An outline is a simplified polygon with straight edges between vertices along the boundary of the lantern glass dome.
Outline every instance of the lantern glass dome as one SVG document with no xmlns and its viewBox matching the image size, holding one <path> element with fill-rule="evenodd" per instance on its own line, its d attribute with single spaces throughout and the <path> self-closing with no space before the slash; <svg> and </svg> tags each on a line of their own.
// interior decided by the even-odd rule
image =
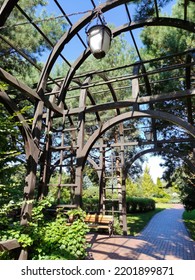
<svg viewBox="0 0 195 280">
<path fill-rule="evenodd" d="M 153 135 L 153 131 L 151 130 L 147 131 L 144 132 L 146 140 L 148 141 L 152 141 Z"/>
<path fill-rule="evenodd" d="M 104 25 L 95 25 L 90 28 L 87 33 L 88 35 L 88 44 L 92 53 L 93 54 L 95 58 L 100 59 L 104 57 L 109 50 L 110 49 L 112 34 L 111 30 L 106 26 Z"/>
</svg>

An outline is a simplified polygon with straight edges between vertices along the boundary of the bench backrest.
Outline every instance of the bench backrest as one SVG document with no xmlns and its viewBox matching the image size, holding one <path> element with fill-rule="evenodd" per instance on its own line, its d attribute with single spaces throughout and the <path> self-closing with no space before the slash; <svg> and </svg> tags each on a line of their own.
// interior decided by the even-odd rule
<svg viewBox="0 0 195 280">
<path fill-rule="evenodd" d="M 113 216 L 109 215 L 105 215 L 99 214 L 101 215 L 93 214 L 87 214 L 85 218 L 85 222 L 94 223 L 109 224 L 110 221 L 114 222 L 113 221 Z"/>
</svg>

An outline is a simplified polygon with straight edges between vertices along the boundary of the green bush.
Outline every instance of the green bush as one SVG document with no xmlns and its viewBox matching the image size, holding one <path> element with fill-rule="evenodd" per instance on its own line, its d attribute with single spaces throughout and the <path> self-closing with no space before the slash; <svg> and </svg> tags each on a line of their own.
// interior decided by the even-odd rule
<svg viewBox="0 0 195 280">
<path fill-rule="evenodd" d="M 188 212 L 187 210 L 183 212 L 183 219 L 188 230 L 190 234 L 190 236 L 195 242 L 195 210 L 189 211 Z"/>
<path fill-rule="evenodd" d="M 128 196 L 126 199 L 127 213 L 141 212 L 145 212 L 150 211 L 155 209 L 155 203 L 156 199 L 145 198 L 131 197 Z M 84 197 L 83 200 L 83 209 L 87 212 L 98 212 L 98 205 L 99 201 L 97 197 Z M 113 206 L 115 210 L 118 210 L 118 201 L 113 201 L 113 203 L 110 199 L 110 201 L 106 201 L 106 209 L 111 211 Z"/>
<path fill-rule="evenodd" d="M 86 250 L 88 245 L 85 237 L 89 227 L 84 222 L 85 213 L 81 209 L 71 210 L 65 215 L 60 209 L 55 217 L 46 218 L 44 210 L 52 205 L 47 199 L 35 203 L 33 209 L 32 218 L 28 226 L 21 226 L 18 221 L 11 224 L 2 230 L 0 234 L 0 240 L 4 240 L 17 239 L 23 248 L 27 248 L 28 252 L 28 259 L 37 260 L 72 260 L 83 259 L 87 256 Z M 17 251 L 12 251 L 8 252 L 0 253 L 0 259 L 17 259 Z M 76 218 L 71 225 L 67 225 L 67 216 L 74 215 Z"/>
<path fill-rule="evenodd" d="M 186 176 L 185 180 L 183 184 L 181 184 L 181 200 L 184 206 L 187 211 L 191 211 L 195 209 L 195 187 L 194 189 L 195 183 L 195 175 L 193 174 L 191 174 L 191 178 L 190 179 L 190 175 Z"/>
<path fill-rule="evenodd" d="M 155 201 L 153 199 L 147 198 L 128 197 L 127 197 L 127 213 L 144 212 L 151 211 L 155 209 Z"/>
<path fill-rule="evenodd" d="M 171 197 L 168 195 L 160 198 L 154 197 L 155 202 L 158 203 L 167 203 L 171 202 Z"/>
<path fill-rule="evenodd" d="M 84 197 L 83 200 L 83 207 L 84 211 L 88 212 L 86 213 L 90 213 L 94 212 L 97 213 L 99 210 L 99 199 L 96 197 Z"/>
</svg>

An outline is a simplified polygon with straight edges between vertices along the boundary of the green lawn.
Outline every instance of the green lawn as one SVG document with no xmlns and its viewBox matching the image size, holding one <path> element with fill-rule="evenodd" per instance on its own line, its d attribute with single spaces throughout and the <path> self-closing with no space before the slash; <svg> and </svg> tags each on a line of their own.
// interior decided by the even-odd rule
<svg viewBox="0 0 195 280">
<path fill-rule="evenodd" d="M 189 232 L 192 239 L 195 240 L 195 210 L 191 211 L 188 212 L 186 210 L 183 214 L 183 219 Z"/>
</svg>

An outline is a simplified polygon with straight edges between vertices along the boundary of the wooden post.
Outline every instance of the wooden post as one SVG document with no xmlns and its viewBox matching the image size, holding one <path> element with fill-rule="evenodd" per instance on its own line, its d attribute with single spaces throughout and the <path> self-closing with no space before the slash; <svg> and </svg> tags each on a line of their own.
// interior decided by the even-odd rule
<svg viewBox="0 0 195 280">
<path fill-rule="evenodd" d="M 121 145 L 121 170 L 120 168 L 121 176 L 121 182 L 122 188 L 121 186 L 122 196 L 122 219 L 123 231 L 123 235 L 127 235 L 127 223 L 126 206 L 126 178 L 124 170 L 125 170 L 125 166 L 124 151 L 124 145 Z M 120 128 L 120 140 L 121 144 L 124 144 L 124 136 L 123 123 L 120 123 L 119 130 Z"/>
</svg>

